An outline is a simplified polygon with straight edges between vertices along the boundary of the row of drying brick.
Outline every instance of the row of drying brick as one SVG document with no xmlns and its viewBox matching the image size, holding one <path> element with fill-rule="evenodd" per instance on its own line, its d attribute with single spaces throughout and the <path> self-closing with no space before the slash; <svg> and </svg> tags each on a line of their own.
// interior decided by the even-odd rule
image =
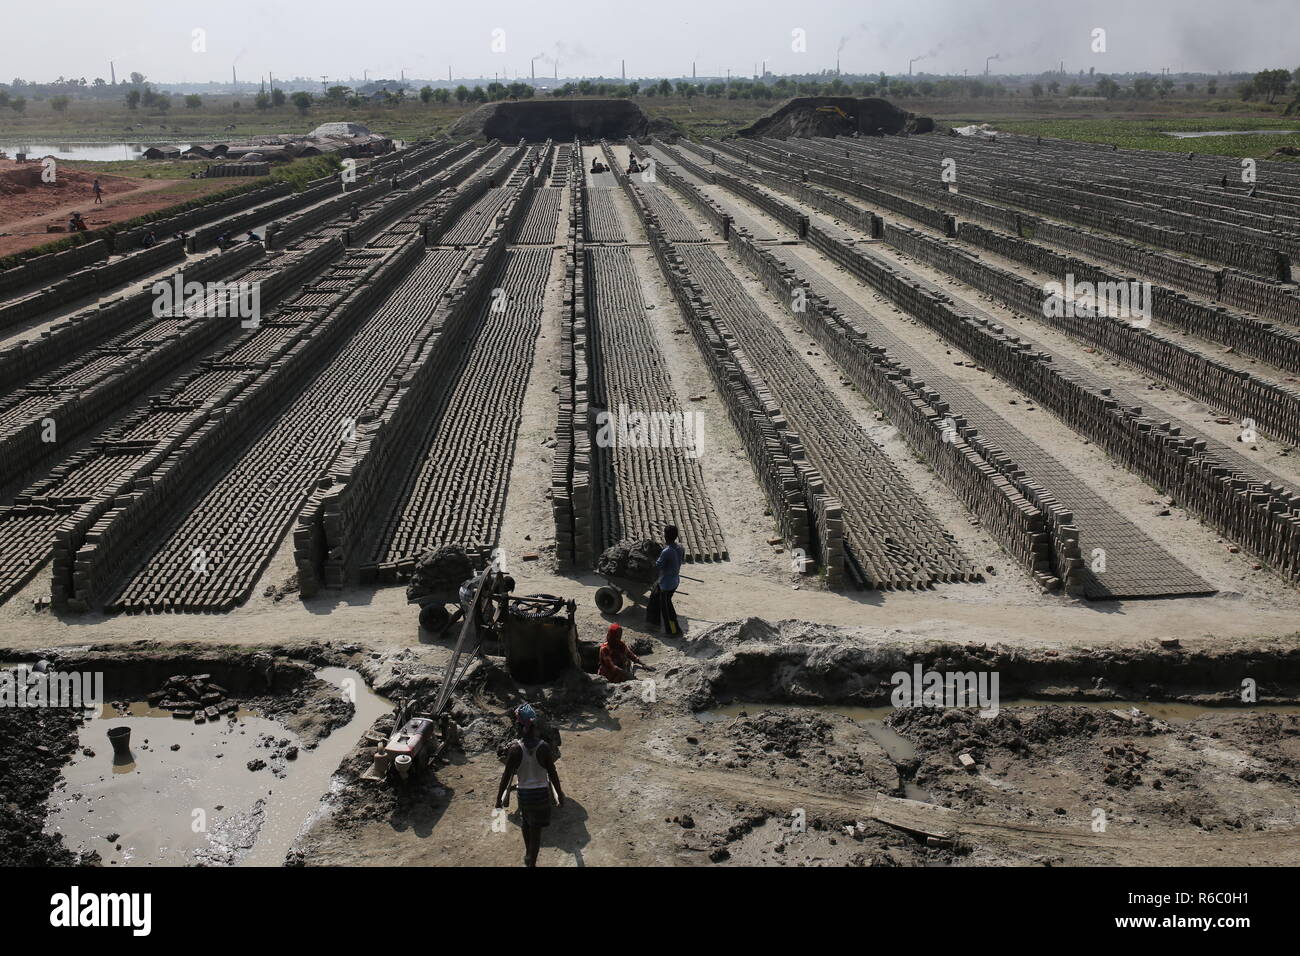
<svg viewBox="0 0 1300 956">
<path fill-rule="evenodd" d="M 220 461 L 224 450 L 248 422 L 273 409 L 281 393 L 277 389 L 252 387 L 289 369 L 299 372 L 360 314 L 368 303 L 365 281 L 383 267 L 399 269 L 404 262 L 387 253 L 364 250 L 333 263 L 325 275 L 299 293 L 258 329 L 243 334 L 224 354 L 237 356 L 253 340 L 276 342 L 264 350 L 259 363 L 208 361 L 158 398 L 146 414 L 165 412 L 174 406 L 190 412 L 122 488 L 109 489 L 81 508 L 63 530 L 56 551 L 54 590 L 56 600 L 81 609 L 103 600 L 106 589 L 123 569 L 123 558 L 140 549 L 148 528 L 132 526 L 130 518 L 113 527 L 120 549 L 114 558 L 111 548 L 83 547 L 95 527 L 107 533 L 111 523 L 104 515 L 149 514 L 156 518 L 182 507 L 195 494 L 193 485 L 211 461 Z M 340 238 L 304 240 L 303 252 L 333 259 L 344 251 Z M 387 199 L 363 210 L 363 217 L 374 215 L 389 218 L 400 199 Z M 487 147 L 464 162 L 474 168 L 496 149 Z M 439 178 L 448 180 L 458 175 L 454 169 Z M 74 563 L 81 571 L 81 579 L 73 579 Z M 138 483 L 142 493 L 131 496 L 130 491 Z M 186 453 L 201 450 L 203 460 Z"/>
<path fill-rule="evenodd" d="M 523 219 L 535 179 L 519 172 L 498 190 L 508 194 L 480 246 L 461 259 L 458 275 L 441 296 L 428 322 L 428 332 L 415 338 L 381 390 L 359 416 L 355 441 L 344 444 L 295 520 L 294 547 L 300 586 L 307 595 L 323 587 L 340 587 L 358 574 L 364 583 L 393 583 L 408 575 L 424 548 L 402 537 L 408 532 L 426 534 L 449 516 L 477 514 L 478 502 L 433 492 L 417 478 L 429 459 L 431 443 L 473 427 L 488 427 L 489 409 L 446 411 L 448 398 L 458 385 L 492 385 L 492 373 L 485 373 L 482 383 L 464 382 L 463 361 L 470 355 L 465 343 L 477 336 L 475 320 L 503 298 L 493 294 L 492 282 L 505 255 L 505 241 Z M 503 486 L 502 466 L 485 447 L 478 456 L 471 447 L 461 447 L 449 459 L 441 449 L 434 454 L 432 464 L 487 485 Z M 531 250 L 548 261 L 549 249 Z M 476 541 L 453 542 L 479 550 Z M 393 548 L 407 549 L 394 557 Z"/>
<path fill-rule="evenodd" d="M 990 320 L 967 313 L 935 287 L 904 273 L 864 249 L 838 249 L 845 265 L 985 367 L 1005 378 L 1124 464 L 1182 502 L 1196 501 L 1187 506 L 1229 537 L 1270 561 L 1276 569 L 1293 578 L 1300 576 L 1300 501 L 1282 489 L 1270 488 L 1234 471 L 1208 450 L 1203 440 L 1181 435 L 1177 429 L 1144 417 L 1140 408 L 1123 406 L 1112 397 L 1108 388 L 1062 374 L 1047 355 L 1032 348 Z M 960 264 L 953 256 L 970 258 L 947 243 L 909 230 L 887 225 L 886 238 L 894 245 L 959 278 Z M 814 245 L 828 252 L 835 251 L 833 241 L 819 237 L 814 229 Z M 992 284 L 972 275 L 976 286 L 997 297 L 1002 297 Z M 1092 319 L 1088 327 L 1103 328 L 1105 323 Z M 1246 487 L 1250 494 L 1237 494 Z"/>
</svg>

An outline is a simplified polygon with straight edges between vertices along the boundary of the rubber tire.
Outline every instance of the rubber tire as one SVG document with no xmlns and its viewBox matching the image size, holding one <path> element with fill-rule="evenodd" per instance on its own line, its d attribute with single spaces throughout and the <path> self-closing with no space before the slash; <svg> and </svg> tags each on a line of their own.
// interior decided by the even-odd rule
<svg viewBox="0 0 1300 956">
<path fill-rule="evenodd" d="M 450 620 L 450 615 L 446 608 L 443 604 L 434 602 L 425 606 L 419 612 L 419 624 L 426 631 L 430 633 L 439 633 L 446 629 Z"/>
<path fill-rule="evenodd" d="M 603 612 L 609 614 L 617 613 L 622 608 L 623 597 L 620 591 L 615 588 L 607 586 L 602 586 L 595 592 L 595 604 Z"/>
</svg>

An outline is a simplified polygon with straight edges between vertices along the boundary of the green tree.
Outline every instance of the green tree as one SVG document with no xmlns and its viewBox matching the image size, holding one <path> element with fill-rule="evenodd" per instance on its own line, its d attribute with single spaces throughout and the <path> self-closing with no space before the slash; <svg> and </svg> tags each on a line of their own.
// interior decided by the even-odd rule
<svg viewBox="0 0 1300 956">
<path fill-rule="evenodd" d="M 339 85 L 329 87 L 325 94 L 325 100 L 330 103 L 336 105 L 345 103 L 351 91 L 348 87 Z"/>
<path fill-rule="evenodd" d="M 197 94 L 189 94 L 184 97 L 186 107 L 190 109 L 197 109 L 201 108 L 203 104 L 201 95 Z"/>
<path fill-rule="evenodd" d="M 134 71 L 129 74 L 130 82 L 134 85 L 139 86 L 144 84 L 146 77 L 144 74 Z"/>
<path fill-rule="evenodd" d="M 141 92 L 137 89 L 131 89 L 126 94 L 125 99 L 128 109 L 134 111 L 138 109 L 141 99 Z"/>
<path fill-rule="evenodd" d="M 50 99 L 50 105 L 53 110 L 60 113 L 65 112 L 70 102 L 70 98 L 65 95 L 56 95 Z"/>
<path fill-rule="evenodd" d="M 1120 86 L 1114 79 L 1108 76 L 1102 76 L 1097 81 L 1096 87 L 1099 94 L 1107 99 L 1114 99 L 1120 93 Z M 1138 89 L 1139 83 L 1143 82 L 1141 78 L 1134 80 L 1134 85 L 1135 93 Z M 1145 82 L 1150 83 L 1150 79 Z"/>
<path fill-rule="evenodd" d="M 11 101 L 9 105 L 15 112 L 21 114 L 25 111 L 27 103 L 26 97 L 18 96 Z"/>
<path fill-rule="evenodd" d="M 434 90 L 434 97 L 437 102 L 441 104 L 446 104 L 450 99 L 452 91 L 447 88 L 441 87 Z"/>
<path fill-rule="evenodd" d="M 658 88 L 659 95 L 667 97 L 672 95 L 673 91 L 673 84 L 666 78 L 659 81 Z"/>
<path fill-rule="evenodd" d="M 272 89 L 271 96 L 271 105 L 278 108 L 284 106 L 286 101 L 286 93 L 281 89 Z"/>
<path fill-rule="evenodd" d="M 457 86 L 454 94 L 457 102 L 462 104 L 469 98 L 470 92 L 465 85 L 462 84 Z"/>
<path fill-rule="evenodd" d="M 1035 98 L 1040 98 L 1044 92 L 1043 84 L 1037 82 L 1031 83 L 1031 95 Z"/>
<path fill-rule="evenodd" d="M 421 102 L 427 105 L 434 99 L 434 92 L 431 86 L 426 85 L 419 90 L 419 97 Z"/>
<path fill-rule="evenodd" d="M 303 91 L 297 91 L 292 94 L 291 100 L 294 106 L 298 111 L 300 115 L 305 116 L 312 105 L 313 101 L 313 97 L 310 93 Z"/>
<path fill-rule="evenodd" d="M 1292 79 L 1290 71 L 1283 69 L 1264 70 L 1256 74 L 1253 81 L 1256 92 L 1264 96 L 1267 104 L 1273 104 L 1278 95 L 1285 93 Z"/>
<path fill-rule="evenodd" d="M 267 110 L 270 106 L 271 101 L 269 95 L 264 91 L 258 93 L 255 98 L 255 107 L 259 110 L 263 111 Z"/>
<path fill-rule="evenodd" d="M 159 113 L 164 114 L 168 112 L 171 107 L 171 100 L 169 95 L 165 94 L 160 94 L 155 98 L 154 110 Z"/>
</svg>

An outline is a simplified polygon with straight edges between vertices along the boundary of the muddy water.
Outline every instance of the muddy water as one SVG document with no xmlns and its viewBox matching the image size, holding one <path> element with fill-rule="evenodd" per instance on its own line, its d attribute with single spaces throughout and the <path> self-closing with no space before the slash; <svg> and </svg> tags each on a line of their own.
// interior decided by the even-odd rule
<svg viewBox="0 0 1300 956">
<path fill-rule="evenodd" d="M 295 760 L 273 754 L 301 743 L 279 723 L 241 710 L 231 720 L 195 725 L 138 701 L 131 705 L 128 717 L 109 716 L 85 722 L 79 744 L 95 753 L 92 758 L 79 751 L 65 768 L 62 782 L 51 798 L 47 829 L 62 834 L 70 848 L 98 851 L 106 865 L 280 865 L 290 845 L 329 787 L 331 775 L 365 729 L 392 705 L 369 690 L 358 673 L 342 668 L 322 668 L 316 674 L 353 698 L 356 710 L 351 722 L 337 728 L 313 750 L 300 749 Z M 115 725 L 131 727 L 131 758 L 116 762 L 105 732 Z M 251 772 L 247 765 L 254 760 L 266 761 L 267 767 Z M 273 746 L 260 746 L 269 737 Z"/>
</svg>

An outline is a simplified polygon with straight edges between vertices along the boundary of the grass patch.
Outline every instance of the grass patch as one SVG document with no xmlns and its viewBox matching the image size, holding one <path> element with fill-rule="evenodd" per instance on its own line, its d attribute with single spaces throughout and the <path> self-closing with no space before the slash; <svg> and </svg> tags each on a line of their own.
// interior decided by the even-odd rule
<svg viewBox="0 0 1300 956">
<path fill-rule="evenodd" d="M 1261 117 L 1129 117 L 1109 116 L 1105 118 L 1091 116 L 1086 118 L 1018 119 L 983 117 L 968 122 L 989 122 L 999 129 L 1025 135 L 1117 146 L 1121 148 L 1242 157 L 1264 158 L 1281 145 L 1300 146 L 1300 124 L 1282 119 Z M 1205 132 L 1231 129 L 1246 134 L 1180 139 L 1167 134 L 1171 132 Z M 1254 135 L 1260 131 L 1277 131 L 1277 135 Z"/>
</svg>

